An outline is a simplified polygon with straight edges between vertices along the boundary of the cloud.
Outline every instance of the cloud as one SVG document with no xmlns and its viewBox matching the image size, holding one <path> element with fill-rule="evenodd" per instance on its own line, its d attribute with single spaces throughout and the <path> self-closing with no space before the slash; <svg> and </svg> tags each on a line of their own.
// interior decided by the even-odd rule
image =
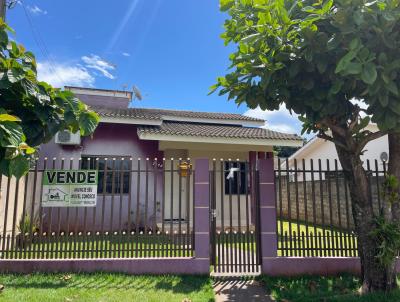
<svg viewBox="0 0 400 302">
<path fill-rule="evenodd" d="M 131 56 L 130 53 L 124 52 L 122 52 L 122 55 L 126 57 L 130 57 Z"/>
<path fill-rule="evenodd" d="M 34 15 L 46 15 L 47 13 L 47 11 L 42 9 L 35 5 L 33 6 L 27 6 L 27 8 L 29 11 L 30 12 Z"/>
<path fill-rule="evenodd" d="M 46 82 L 56 87 L 60 88 L 67 85 L 74 86 L 93 86 L 95 79 L 88 71 L 87 69 L 81 66 L 77 65 L 73 66 L 65 64 L 52 64 L 49 62 L 46 61 L 42 62 L 38 62 L 37 68 L 38 74 L 38 79 Z"/>
<path fill-rule="evenodd" d="M 270 124 L 266 123 L 265 126 L 261 127 L 263 128 L 275 131 L 291 134 L 299 132 L 298 131 L 298 129 L 295 129 L 293 126 L 285 124 Z"/>
<path fill-rule="evenodd" d="M 297 119 L 297 115 L 295 114 L 292 115 L 285 107 L 284 105 L 280 105 L 279 110 L 272 111 L 266 110 L 265 111 L 258 107 L 255 109 L 250 109 L 245 112 L 244 115 L 256 118 L 267 120 L 270 118 L 278 115 L 288 117 L 296 117 Z"/>
<path fill-rule="evenodd" d="M 108 78 L 111 79 L 115 79 L 115 76 L 110 71 L 114 71 L 116 66 L 112 63 L 108 62 L 97 55 L 92 54 L 89 56 L 82 56 L 81 58 L 84 63 L 85 63 L 85 67 L 89 69 L 93 69 L 100 72 L 103 76 Z"/>
<path fill-rule="evenodd" d="M 263 111 L 259 106 L 255 109 L 250 109 L 245 112 L 244 115 L 265 120 L 266 122 L 263 128 L 286 133 L 295 133 L 299 134 L 301 130 L 301 124 L 298 119 L 296 114 L 292 114 L 286 109 L 284 105 L 281 105 L 279 110 L 271 111 L 267 111 L 269 110 Z"/>
<path fill-rule="evenodd" d="M 103 76 L 111 79 L 115 79 L 115 76 L 110 72 L 115 70 L 115 66 L 101 58 L 97 55 L 91 54 L 92 55 L 80 57 L 82 61 L 71 64 L 70 62 L 62 62 L 62 63 L 50 61 L 38 62 L 38 76 L 39 80 L 47 82 L 56 87 L 70 86 L 93 87 L 97 76 Z"/>
</svg>

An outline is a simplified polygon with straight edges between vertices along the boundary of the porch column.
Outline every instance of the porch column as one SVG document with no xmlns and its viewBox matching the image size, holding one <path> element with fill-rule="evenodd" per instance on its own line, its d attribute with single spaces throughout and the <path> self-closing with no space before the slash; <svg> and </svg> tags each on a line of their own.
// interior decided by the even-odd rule
<svg viewBox="0 0 400 302">
<path fill-rule="evenodd" d="M 275 188 L 274 165 L 273 152 L 268 152 L 264 159 L 259 159 L 259 176 L 260 208 L 260 227 L 262 267 L 262 273 L 268 273 L 267 270 L 266 263 L 268 259 L 277 257 L 277 235 L 276 224 L 277 220 L 275 198 Z"/>
<path fill-rule="evenodd" d="M 196 260 L 201 261 L 201 269 L 204 274 L 208 274 L 210 270 L 210 219 L 209 202 L 210 194 L 209 159 L 195 159 L 194 186 L 194 231 L 195 249 L 194 251 Z"/>
</svg>

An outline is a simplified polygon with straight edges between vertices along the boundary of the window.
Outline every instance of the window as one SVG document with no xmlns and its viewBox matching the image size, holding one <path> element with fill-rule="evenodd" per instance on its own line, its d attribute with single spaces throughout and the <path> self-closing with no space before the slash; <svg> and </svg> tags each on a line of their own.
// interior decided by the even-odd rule
<svg viewBox="0 0 400 302">
<path fill-rule="evenodd" d="M 234 194 L 248 194 L 248 184 L 246 166 L 246 162 L 225 162 L 225 195 Z"/>
<path fill-rule="evenodd" d="M 99 194 L 120 194 L 122 189 L 122 194 L 128 194 L 130 186 L 129 177 L 130 172 L 131 168 L 131 163 L 129 159 L 122 160 L 122 157 L 112 157 L 107 160 L 103 157 L 89 156 L 82 156 L 81 169 L 98 169 L 98 188 L 97 190 Z M 100 158 L 97 163 L 96 158 Z M 104 178 L 106 172 L 106 180 Z M 113 158 L 117 158 L 114 161 Z"/>
</svg>

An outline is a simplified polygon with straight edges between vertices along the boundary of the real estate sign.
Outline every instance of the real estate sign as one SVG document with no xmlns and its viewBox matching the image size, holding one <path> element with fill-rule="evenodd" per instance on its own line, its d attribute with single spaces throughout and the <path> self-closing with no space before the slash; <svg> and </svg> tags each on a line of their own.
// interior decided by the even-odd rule
<svg viewBox="0 0 400 302">
<path fill-rule="evenodd" d="M 45 170 L 43 173 L 43 182 L 42 205 L 44 207 L 87 207 L 96 206 L 98 177 L 96 170 Z"/>
</svg>

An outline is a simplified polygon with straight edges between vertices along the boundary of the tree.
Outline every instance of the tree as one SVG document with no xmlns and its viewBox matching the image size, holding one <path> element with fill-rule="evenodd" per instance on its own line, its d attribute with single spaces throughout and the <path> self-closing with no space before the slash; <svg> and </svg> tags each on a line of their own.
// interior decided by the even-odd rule
<svg viewBox="0 0 400 302">
<path fill-rule="evenodd" d="M 10 39 L 7 33 L 13 30 L 0 19 L 0 145 L 0 173 L 10 176 L 20 177 L 28 171 L 32 158 L 40 145 L 49 141 L 58 131 L 67 129 L 73 132 L 79 131 L 84 136 L 90 135 L 95 129 L 99 120 L 97 114 L 91 111 L 70 92 L 53 88 L 47 83 L 38 81 L 37 76 L 35 56 L 30 52 L 25 50 L 23 46 Z"/>
<path fill-rule="evenodd" d="M 274 150 L 275 155 L 280 158 L 287 158 L 294 154 L 296 151 L 300 149 L 300 147 L 296 147 L 278 146 L 274 146 L 273 150 Z"/>
<path fill-rule="evenodd" d="M 400 104 L 396 99 L 398 92 L 395 80 L 399 71 L 400 56 L 393 47 L 399 40 L 399 2 L 392 0 L 380 0 L 376 1 L 356 0 L 297 1 L 293 0 L 221 0 L 221 10 L 229 13 L 230 18 L 225 21 L 222 37 L 226 44 L 232 43 L 237 44 L 237 49 L 231 56 L 231 72 L 218 80 L 212 91 L 219 89 L 219 94 L 228 94 L 228 99 L 234 99 L 238 104 L 245 103 L 251 108 L 259 106 L 264 110 L 277 110 L 281 104 L 285 104 L 287 109 L 299 115 L 303 125 L 303 132 L 317 132 L 318 136 L 334 143 L 349 187 L 362 271 L 363 282 L 362 291 L 389 290 L 396 287 L 394 268 L 400 235 L 398 218 L 390 212 L 399 204 L 396 179 L 389 177 L 386 183 L 386 200 L 379 214 L 373 212 L 372 198 L 367 175 L 360 157 L 367 143 L 399 127 Z M 365 129 L 371 120 L 379 122 L 380 131 L 373 133 Z M 361 109 L 354 100 L 364 101 L 370 107 L 366 110 Z M 385 52 L 390 48 L 390 55 Z"/>
</svg>

